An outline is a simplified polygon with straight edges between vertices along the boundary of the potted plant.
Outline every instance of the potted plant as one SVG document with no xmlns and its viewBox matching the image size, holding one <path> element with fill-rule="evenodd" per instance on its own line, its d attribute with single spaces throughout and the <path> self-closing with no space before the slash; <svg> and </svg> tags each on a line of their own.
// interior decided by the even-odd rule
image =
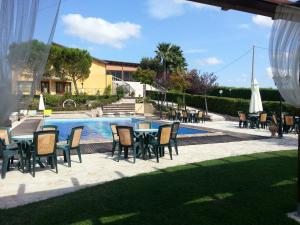
<svg viewBox="0 0 300 225">
<path fill-rule="evenodd" d="M 271 133 L 271 137 L 275 137 L 277 132 L 278 132 L 278 128 L 277 124 L 276 124 L 272 121 L 269 127 L 269 129 Z"/>
</svg>

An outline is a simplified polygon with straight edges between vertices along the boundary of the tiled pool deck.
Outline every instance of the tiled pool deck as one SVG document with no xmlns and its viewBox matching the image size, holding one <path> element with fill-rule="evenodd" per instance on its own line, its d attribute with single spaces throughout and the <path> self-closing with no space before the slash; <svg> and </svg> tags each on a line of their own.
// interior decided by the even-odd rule
<svg viewBox="0 0 300 225">
<path fill-rule="evenodd" d="M 153 160 L 138 160 L 134 165 L 131 159 L 127 160 L 121 160 L 117 163 L 114 158 L 109 155 L 110 144 L 106 143 L 102 144 L 92 144 L 82 145 L 85 152 L 95 154 L 83 154 L 83 164 L 78 163 L 77 155 L 72 156 L 73 163 L 71 169 L 62 164 L 62 159 L 60 159 L 58 169 L 58 174 L 46 169 L 37 172 L 35 179 L 29 174 L 23 174 L 17 170 L 8 171 L 6 179 L 0 181 L 0 208 L 14 207 L 20 205 L 49 198 L 73 191 L 92 185 L 94 185 L 120 178 L 145 173 L 172 166 L 180 165 L 214 159 L 222 158 L 230 156 L 245 155 L 261 152 L 295 149 L 297 144 L 297 135 L 293 134 L 285 135 L 284 139 L 270 138 L 270 132 L 266 130 L 260 130 L 242 129 L 238 128 L 236 122 L 222 121 L 218 122 L 209 122 L 195 125 L 203 128 L 221 131 L 215 135 L 210 135 L 185 139 L 180 139 L 179 155 L 170 160 L 168 155 L 161 159 L 159 164 Z"/>
</svg>

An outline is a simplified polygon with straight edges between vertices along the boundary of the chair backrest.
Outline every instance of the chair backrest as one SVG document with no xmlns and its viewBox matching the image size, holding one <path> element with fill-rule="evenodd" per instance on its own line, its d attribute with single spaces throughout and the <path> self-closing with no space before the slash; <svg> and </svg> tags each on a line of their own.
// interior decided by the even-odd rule
<svg viewBox="0 0 300 225">
<path fill-rule="evenodd" d="M 267 113 L 261 113 L 260 116 L 260 122 L 266 122 L 267 120 Z"/>
<path fill-rule="evenodd" d="M 287 116 L 283 117 L 285 118 L 285 124 L 289 126 L 293 126 L 294 124 L 294 120 L 293 116 Z"/>
<path fill-rule="evenodd" d="M 10 143 L 10 132 L 9 128 L 5 127 L 0 127 L 0 139 L 2 139 L 5 145 L 11 144 Z"/>
<path fill-rule="evenodd" d="M 112 134 L 113 140 L 118 140 L 119 138 L 117 131 L 117 127 L 116 129 L 117 125 L 118 124 L 112 123 L 111 122 L 110 126 Z"/>
<path fill-rule="evenodd" d="M 171 133 L 172 128 L 171 125 L 163 125 L 159 127 L 158 134 L 158 143 L 161 145 L 166 145 L 170 143 Z"/>
<path fill-rule="evenodd" d="M 34 132 L 34 138 L 33 142 L 35 147 L 35 151 L 38 156 L 41 155 L 49 155 L 54 153 L 56 149 L 56 145 L 58 137 L 58 131 L 51 130 L 49 131 L 42 131 Z"/>
<path fill-rule="evenodd" d="M 246 114 L 244 113 L 239 113 L 239 120 L 242 121 L 246 121 Z"/>
<path fill-rule="evenodd" d="M 202 118 L 203 116 L 203 111 L 198 111 L 198 118 Z"/>
<path fill-rule="evenodd" d="M 52 130 L 56 131 L 58 128 L 56 125 L 43 125 L 41 128 L 42 131 Z"/>
<path fill-rule="evenodd" d="M 70 148 L 75 148 L 79 147 L 80 143 L 81 135 L 84 128 L 83 126 L 80 126 L 72 128 L 69 142 Z"/>
<path fill-rule="evenodd" d="M 182 117 L 187 117 L 187 112 L 188 111 L 184 110 L 182 112 Z"/>
<path fill-rule="evenodd" d="M 172 124 L 171 131 L 171 139 L 176 139 L 180 125 L 180 122 L 175 122 Z"/>
<path fill-rule="evenodd" d="M 151 122 L 141 122 L 137 124 L 137 128 L 140 129 L 151 129 Z"/>
<path fill-rule="evenodd" d="M 277 125 L 277 118 L 275 114 L 273 114 L 272 117 L 272 122 Z"/>
<path fill-rule="evenodd" d="M 127 126 L 117 126 L 117 131 L 119 138 L 120 145 L 123 146 L 128 147 L 133 146 L 134 142 L 134 140 L 133 127 Z"/>
</svg>

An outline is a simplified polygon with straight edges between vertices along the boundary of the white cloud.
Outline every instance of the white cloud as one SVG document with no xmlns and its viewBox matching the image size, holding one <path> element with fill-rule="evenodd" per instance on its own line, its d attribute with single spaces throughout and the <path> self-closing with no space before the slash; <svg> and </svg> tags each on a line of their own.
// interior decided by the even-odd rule
<svg viewBox="0 0 300 225">
<path fill-rule="evenodd" d="M 273 20 L 271 18 L 259 15 L 256 15 L 252 17 L 252 22 L 257 25 L 259 26 L 266 27 L 271 27 L 273 23 Z"/>
<path fill-rule="evenodd" d="M 250 24 L 239 24 L 238 27 L 240 29 L 249 29 L 250 28 Z"/>
<path fill-rule="evenodd" d="M 158 19 L 165 19 L 169 17 L 183 15 L 187 8 L 202 9 L 216 9 L 216 7 L 211 6 L 204 4 L 197 3 L 184 0 L 149 0 L 147 1 L 148 5 L 148 9 L 150 16 L 151 16 Z"/>
<path fill-rule="evenodd" d="M 198 66 L 212 65 L 216 65 L 224 63 L 223 62 L 223 61 L 215 57 L 207 57 L 209 58 L 201 59 L 197 60 L 196 62 Z"/>
<path fill-rule="evenodd" d="M 184 53 L 189 54 L 202 53 L 206 51 L 205 49 L 188 49 L 190 50 L 185 50 Z"/>
<path fill-rule="evenodd" d="M 63 23 L 66 29 L 65 33 L 75 36 L 92 43 L 111 46 L 115 48 L 122 48 L 124 45 L 124 41 L 125 41 L 131 38 L 138 38 L 140 35 L 141 25 L 135 24 L 129 22 L 125 22 L 111 23 L 101 18 L 91 17 L 84 17 L 79 14 L 67 14 L 62 17 Z"/>
<path fill-rule="evenodd" d="M 266 70 L 266 74 L 269 78 L 273 78 L 272 69 L 271 67 L 267 67 Z"/>
</svg>

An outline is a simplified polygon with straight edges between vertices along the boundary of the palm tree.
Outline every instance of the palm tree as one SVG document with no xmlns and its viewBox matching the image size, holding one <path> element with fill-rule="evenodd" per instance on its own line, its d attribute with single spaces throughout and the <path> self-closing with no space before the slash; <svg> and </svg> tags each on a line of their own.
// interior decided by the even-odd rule
<svg viewBox="0 0 300 225">
<path fill-rule="evenodd" d="M 187 65 L 185 59 L 183 55 L 183 52 L 180 47 L 176 45 L 172 45 L 171 43 L 159 43 L 155 52 L 156 54 L 156 58 L 162 63 L 163 67 L 163 79 L 164 83 L 166 81 L 167 73 L 170 72 L 181 71 L 185 69 Z"/>
<path fill-rule="evenodd" d="M 157 50 L 155 50 L 156 56 L 160 62 L 163 66 L 163 80 L 166 81 L 166 77 L 168 68 L 168 64 L 171 60 L 171 50 L 170 52 L 172 45 L 169 43 L 159 43 L 157 47 Z"/>
</svg>

